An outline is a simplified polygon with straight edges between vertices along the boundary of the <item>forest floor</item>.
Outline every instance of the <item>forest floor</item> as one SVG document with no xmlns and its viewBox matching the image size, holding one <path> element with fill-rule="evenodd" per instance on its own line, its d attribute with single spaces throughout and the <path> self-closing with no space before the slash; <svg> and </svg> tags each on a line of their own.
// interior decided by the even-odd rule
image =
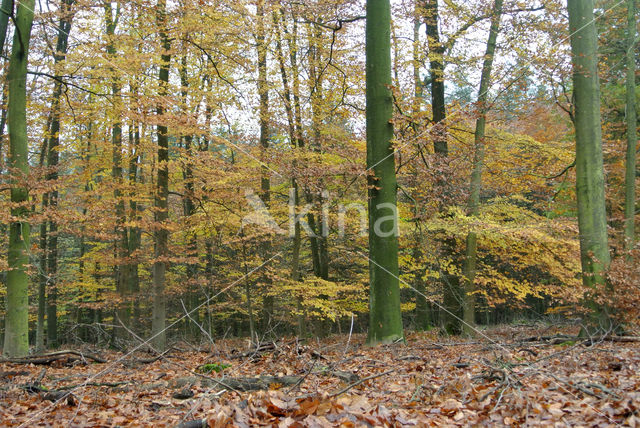
<svg viewBox="0 0 640 428">
<path fill-rule="evenodd" d="M 484 331 L 485 337 L 464 341 L 457 338 L 443 338 L 432 332 L 408 334 L 407 343 L 370 348 L 363 345 L 365 337 L 347 335 L 300 342 L 293 338 L 263 345 L 259 351 L 247 351 L 247 344 L 241 340 L 224 340 L 197 350 L 182 342 L 160 357 L 149 354 L 91 350 L 82 354 L 56 354 L 44 359 L 0 364 L 0 426 L 76 426 L 80 427 L 147 426 L 189 427 L 262 426 L 291 427 L 452 426 L 640 426 L 640 343 L 602 340 L 593 343 L 566 338 L 576 333 L 576 329 L 539 325 L 535 326 L 501 326 Z M 107 361 L 96 364 L 94 358 Z"/>
</svg>

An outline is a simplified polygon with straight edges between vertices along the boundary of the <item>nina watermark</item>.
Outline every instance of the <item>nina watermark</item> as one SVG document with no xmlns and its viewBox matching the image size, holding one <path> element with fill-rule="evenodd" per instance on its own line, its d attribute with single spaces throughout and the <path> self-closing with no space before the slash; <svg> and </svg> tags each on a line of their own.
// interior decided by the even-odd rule
<svg viewBox="0 0 640 428">
<path fill-rule="evenodd" d="M 368 209 L 363 203 L 351 202 L 346 204 L 332 199 L 329 192 L 323 190 L 317 202 L 309 202 L 301 205 L 300 199 L 296 198 L 297 190 L 291 187 L 288 192 L 288 217 L 286 226 L 277 222 L 262 199 L 251 189 L 245 189 L 245 197 L 250 211 L 242 219 L 242 227 L 252 224 L 269 230 L 276 234 L 285 235 L 294 238 L 296 230 L 298 224 L 302 233 L 310 237 L 328 236 L 330 227 L 334 226 L 339 237 L 344 237 L 347 226 L 347 219 L 349 215 L 349 224 L 357 223 L 356 234 L 363 237 L 368 235 L 369 231 Z M 398 216 L 397 205 L 390 203 L 381 203 L 372 208 L 378 211 L 376 219 L 373 225 L 373 233 L 379 237 L 398 236 Z M 335 225 L 331 224 L 331 212 L 337 212 L 337 219 Z M 308 223 L 312 214 L 316 223 L 316 230 Z"/>
</svg>

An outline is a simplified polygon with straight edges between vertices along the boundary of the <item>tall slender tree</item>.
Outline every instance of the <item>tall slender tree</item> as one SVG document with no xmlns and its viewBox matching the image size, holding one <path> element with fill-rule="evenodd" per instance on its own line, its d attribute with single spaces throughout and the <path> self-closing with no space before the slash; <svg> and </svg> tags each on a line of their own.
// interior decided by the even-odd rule
<svg viewBox="0 0 640 428">
<path fill-rule="evenodd" d="M 428 82 L 430 86 L 433 130 L 433 144 L 437 162 L 442 165 L 448 155 L 448 145 L 446 133 L 444 129 L 446 117 L 445 88 L 445 46 L 441 39 L 439 25 L 439 0 L 426 0 L 424 8 L 424 19 L 426 26 L 429 66 Z M 444 310 L 441 315 L 441 322 L 449 333 L 459 333 L 461 326 L 459 319 L 461 312 L 461 292 L 458 278 L 454 275 L 444 272 L 441 276 L 443 295 Z M 445 237 L 441 242 L 441 254 L 450 256 L 455 250 L 455 241 L 450 237 Z M 447 178 L 441 177 L 436 181 L 441 193 L 446 194 Z M 424 302 L 421 302 L 423 316 L 427 314 Z M 427 323 L 424 319 L 418 322 Z"/>
<path fill-rule="evenodd" d="M 27 218 L 29 210 L 28 203 L 29 199 L 26 179 L 29 172 L 28 155 L 28 143 L 26 105 L 26 82 L 30 37 L 34 13 L 34 0 L 24 0 L 18 4 L 15 20 L 16 29 L 14 36 L 7 80 L 9 81 L 8 119 L 10 147 L 9 166 L 14 175 L 11 180 L 11 204 L 12 202 L 8 257 L 8 264 L 5 331 L 3 353 L 9 357 L 20 357 L 28 354 L 28 291 L 29 281 L 27 271 L 30 247 L 30 226 Z"/>
<path fill-rule="evenodd" d="M 476 106 L 477 117 L 474 138 L 474 161 L 470 185 L 470 194 L 468 202 L 468 211 L 471 216 L 479 215 L 480 199 L 480 193 L 482 185 L 482 172 L 484 165 L 486 115 L 488 111 L 487 102 L 491 79 L 491 74 L 502 10 L 503 0 L 494 0 L 493 13 L 482 70 Z M 475 320 L 475 292 L 474 281 L 476 272 L 477 252 L 477 231 L 470 231 L 466 238 L 466 250 L 463 271 L 465 288 L 463 302 L 463 332 L 467 335 L 473 335 Z"/>
<path fill-rule="evenodd" d="M 603 160 L 601 134 L 600 93 L 597 69 L 597 32 L 593 13 L 594 0 L 568 0 L 569 25 L 573 72 L 573 86 L 575 105 L 576 165 L 576 188 L 578 211 L 578 219 L 583 282 L 586 287 L 605 284 L 605 271 L 609 264 L 610 258 L 608 243 L 605 201 Z"/>
<path fill-rule="evenodd" d="M 366 9 L 366 116 L 367 142 L 367 168 L 373 172 L 368 179 L 369 229 L 369 265 L 370 283 L 368 344 L 389 343 L 403 338 L 403 333 L 399 294 L 397 201 L 397 184 L 395 170 L 394 150 L 392 145 L 393 127 L 391 123 L 392 113 L 390 35 L 390 24 L 391 20 L 389 0 L 367 0 Z"/>
<path fill-rule="evenodd" d="M 2 0 L 0 7 L 0 53 L 4 52 L 4 48 L 8 27 L 9 18 L 13 13 L 13 0 Z"/>
<path fill-rule="evenodd" d="M 269 92 L 267 60 L 268 47 L 267 42 L 266 24 L 267 20 L 264 0 L 257 0 L 256 33 L 257 63 L 258 75 L 257 86 L 259 98 L 259 139 L 261 160 L 263 164 L 261 168 L 261 198 L 267 208 L 271 202 L 271 186 L 270 173 L 269 169 L 266 165 L 267 157 L 267 153 L 270 144 L 269 131 Z M 263 298 L 262 319 L 262 327 L 265 328 L 273 315 L 274 305 L 274 296 L 266 294 Z M 268 260 L 271 252 L 271 241 L 269 236 L 265 236 L 261 247 L 263 260 Z M 268 285 L 270 282 L 268 275 L 262 275 L 261 282 Z M 246 292 L 250 292 L 249 288 Z"/>
<path fill-rule="evenodd" d="M 166 223 L 168 219 L 169 164 L 168 128 L 166 124 L 164 102 L 163 98 L 166 96 L 169 79 L 170 55 L 171 42 L 167 33 L 166 0 L 158 0 L 156 10 L 156 18 L 162 51 L 159 72 L 159 99 L 156 107 L 157 123 L 157 172 L 154 219 L 156 223 L 154 233 L 153 293 L 152 326 L 152 342 L 156 350 L 164 350 L 166 346 L 166 334 L 165 330 L 166 316 L 165 277 L 168 264 L 168 231 Z"/>
<path fill-rule="evenodd" d="M 122 189 L 123 185 L 122 148 L 123 133 L 121 117 L 123 109 L 121 95 L 122 86 L 116 67 L 110 66 L 111 78 L 111 92 L 113 103 L 111 133 L 112 156 L 111 175 L 113 180 L 115 205 L 115 221 L 114 253 L 117 259 L 113 271 L 117 291 L 122 301 L 117 306 L 116 313 L 120 321 L 128 328 L 130 321 L 130 312 L 127 302 L 130 292 L 130 287 L 128 275 L 128 266 L 122 261 L 128 258 L 128 240 L 126 224 L 125 205 Z M 106 50 L 112 62 L 117 58 L 117 51 L 115 37 L 121 13 L 121 5 L 118 1 L 114 11 L 110 2 L 104 2 L 107 40 Z M 117 329 L 118 333 L 123 336 L 129 334 L 123 329 Z"/>
<path fill-rule="evenodd" d="M 54 85 L 51 104 L 46 149 L 46 157 L 48 169 L 47 180 L 51 181 L 54 188 L 43 196 L 43 207 L 48 207 L 54 214 L 50 220 L 43 222 L 40 229 L 40 235 L 41 246 L 43 251 L 41 267 L 44 281 L 40 281 L 39 287 L 38 310 L 38 326 L 36 334 L 36 348 L 42 349 L 44 342 L 43 334 L 45 301 L 46 299 L 47 325 L 47 345 L 54 348 L 57 344 L 57 283 L 58 249 L 58 225 L 55 219 L 55 210 L 57 206 L 58 198 L 57 182 L 58 178 L 59 146 L 61 127 L 61 112 L 60 103 L 63 91 L 61 64 L 66 57 L 73 15 L 71 8 L 75 0 L 64 0 L 59 11 L 60 17 L 54 55 Z"/>
<path fill-rule="evenodd" d="M 625 188 L 625 223 L 624 227 L 625 249 L 629 250 L 634 247 L 635 239 L 635 209 L 636 211 L 635 198 L 636 188 L 635 184 L 636 178 L 636 159 L 637 133 L 635 69 L 635 52 L 634 48 L 637 29 L 637 23 L 635 9 L 635 0 L 627 0 L 626 70 L 626 116 L 627 138 Z"/>
<path fill-rule="evenodd" d="M 432 121 L 437 126 L 441 126 L 446 118 L 445 91 L 444 73 L 445 65 L 444 58 L 445 48 L 444 44 L 440 41 L 438 0 L 427 0 L 425 7 L 425 15 L 426 31 L 428 47 L 428 56 L 430 67 L 429 81 L 431 89 Z M 436 153 L 442 156 L 447 156 L 448 152 L 448 145 L 444 132 L 436 132 L 436 137 L 434 141 L 434 149 Z"/>
</svg>

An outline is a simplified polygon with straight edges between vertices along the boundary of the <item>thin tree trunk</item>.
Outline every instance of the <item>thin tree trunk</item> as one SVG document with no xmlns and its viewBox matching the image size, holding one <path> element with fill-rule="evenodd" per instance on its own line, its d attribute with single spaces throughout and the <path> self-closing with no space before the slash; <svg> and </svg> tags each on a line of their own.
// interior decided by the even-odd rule
<svg viewBox="0 0 640 428">
<path fill-rule="evenodd" d="M 425 281 L 421 278 L 424 274 L 425 269 L 419 265 L 422 263 L 422 231 L 420 227 L 421 220 L 416 216 L 414 219 L 414 228 L 415 246 L 411 253 L 413 259 L 414 273 L 413 287 L 417 290 L 415 314 L 415 324 L 417 329 L 422 330 L 427 330 L 431 325 L 431 320 L 429 316 L 429 304 L 426 298 L 426 288 Z M 423 86 L 420 76 L 420 27 L 422 18 L 419 4 L 421 0 L 414 0 L 414 17 L 412 56 L 413 62 L 414 97 L 412 107 L 414 115 L 418 115 L 421 108 L 423 93 Z"/>
<path fill-rule="evenodd" d="M 183 215 L 188 223 L 190 218 L 195 212 L 195 205 L 193 199 L 194 192 L 193 171 L 192 161 L 193 159 L 193 137 L 189 132 L 182 136 L 186 158 L 184 162 L 183 177 L 185 184 L 185 194 L 183 198 Z M 198 297 L 198 291 L 195 286 L 198 269 L 198 264 L 190 261 L 186 265 L 188 294 L 187 303 L 189 312 L 199 305 Z M 187 72 L 187 58 L 186 54 L 182 56 L 180 69 L 181 89 L 182 100 L 185 111 L 189 111 L 188 102 L 188 90 L 189 84 Z M 194 259 L 198 256 L 197 235 L 193 232 L 189 232 L 187 248 L 187 257 Z M 194 337 L 199 333 L 199 312 L 197 311 L 189 316 L 190 335 Z M 186 225 L 187 231 L 192 225 Z M 190 320 L 195 320 L 195 323 Z"/>
<path fill-rule="evenodd" d="M 448 144 L 443 132 L 439 131 L 446 117 L 445 93 L 444 70 L 444 45 L 440 42 L 439 23 L 438 0 L 427 0 L 425 11 L 425 16 L 426 30 L 429 54 L 428 55 L 430 66 L 430 78 L 433 122 L 438 131 L 435 132 L 434 147 L 435 153 L 445 157 L 448 155 Z"/>
<path fill-rule="evenodd" d="M 441 40 L 439 30 L 439 7 L 438 0 L 426 0 L 425 9 L 425 18 L 429 65 L 429 81 L 431 89 L 432 129 L 432 134 L 434 141 L 434 150 L 437 163 L 444 163 L 448 153 L 448 144 L 445 129 L 446 110 L 445 97 L 445 81 L 444 77 L 445 65 L 444 59 L 445 47 Z M 461 309 L 462 293 L 457 276 L 442 272 L 441 278 L 443 293 L 443 302 L 444 310 L 441 314 L 441 321 L 447 332 L 456 334 L 460 332 L 461 326 L 459 317 L 462 313 Z M 445 237 L 441 242 L 441 253 L 445 256 L 450 256 L 455 253 L 455 239 Z M 436 185 L 445 195 L 447 191 L 447 177 L 443 176 L 437 178 Z"/>
<path fill-rule="evenodd" d="M 249 271 L 247 263 L 247 259 L 248 255 L 246 249 L 246 242 L 243 238 L 242 245 L 243 263 L 244 271 L 245 293 L 245 297 L 247 301 L 247 311 L 249 318 L 249 332 L 252 344 L 258 346 L 259 342 L 255 326 L 255 321 L 254 317 L 252 300 L 251 291 L 251 284 L 249 280 Z"/>
<path fill-rule="evenodd" d="M 311 146 L 312 150 L 318 153 L 322 153 L 322 118 L 323 88 L 322 61 L 321 46 L 323 42 L 321 25 L 314 25 L 309 37 L 309 78 L 313 137 Z M 305 191 L 305 200 L 313 205 L 314 212 L 308 212 L 308 225 L 314 235 L 310 239 L 313 260 L 314 275 L 328 281 L 329 264 L 328 245 L 328 220 L 322 211 L 324 197 L 322 192 L 313 192 Z M 324 185 L 323 180 L 319 178 L 318 188 L 322 189 Z"/>
<path fill-rule="evenodd" d="M 116 307 L 116 313 L 119 320 L 128 328 L 130 324 L 130 312 L 128 302 L 130 295 L 130 287 L 128 283 L 128 242 L 126 223 L 125 204 L 122 189 L 123 185 L 122 150 L 122 124 L 119 118 L 122 113 L 121 92 L 121 85 L 115 69 L 111 66 L 111 89 L 114 102 L 113 115 L 114 120 L 111 131 L 112 155 L 112 177 L 114 181 L 114 196 L 116 207 L 116 219 L 114 249 L 115 263 L 113 272 L 117 291 L 121 300 Z M 116 58 L 117 52 L 114 37 L 120 14 L 120 2 L 116 5 L 115 16 L 109 1 L 104 6 L 105 12 L 107 40 L 106 51 L 110 58 Z M 116 329 L 117 335 L 123 338 L 128 334 L 125 329 Z"/>
<path fill-rule="evenodd" d="M 485 149 L 485 137 L 486 115 L 488 111 L 487 102 L 491 79 L 491 73 L 502 11 L 503 0 L 495 0 L 491 23 L 481 75 L 480 85 L 476 105 L 477 115 L 474 139 L 474 161 L 470 185 L 470 194 L 468 204 L 468 211 L 470 216 L 479 216 L 480 196 L 482 184 L 482 171 L 484 163 Z M 475 293 L 474 281 L 476 273 L 477 257 L 477 235 L 476 231 L 470 231 L 466 238 L 466 245 L 465 260 L 463 270 L 464 282 L 463 321 L 462 331 L 465 335 L 473 336 L 475 332 Z"/>
<path fill-rule="evenodd" d="M 8 357 L 22 357 L 28 353 L 28 294 L 29 280 L 26 267 L 29 263 L 30 239 L 30 230 L 28 219 L 29 209 L 27 205 L 29 200 L 28 191 L 25 181 L 29 172 L 27 123 L 26 118 L 26 81 L 29 45 L 34 11 L 34 0 L 25 0 L 18 4 L 15 22 L 16 25 L 7 79 L 9 83 L 8 115 L 10 147 L 9 167 L 20 173 L 21 177 L 12 177 L 11 182 L 11 202 L 12 202 L 9 243 L 5 327 L 3 352 Z"/>
<path fill-rule="evenodd" d="M 47 268 L 47 221 L 43 220 L 40 225 L 39 236 L 39 248 L 41 253 L 39 257 L 38 306 L 36 333 L 36 352 L 43 352 L 45 349 L 45 341 L 46 303 L 46 290 L 48 281 Z M 45 137 L 41 146 L 39 163 L 40 169 L 44 167 L 46 162 L 50 131 L 51 128 L 52 114 L 49 114 L 45 131 Z M 46 213 L 48 206 L 48 194 L 46 191 L 42 197 L 42 212 Z"/>
<path fill-rule="evenodd" d="M 5 142 L 5 129 L 7 118 L 7 112 L 5 107 L 7 98 L 7 84 L 6 81 L 3 85 L 2 94 L 2 100 L 0 116 L 0 174 L 2 174 L 4 170 L 5 164 L 5 160 L 3 151 L 3 147 Z M 1 231 L 4 232 L 4 229 Z"/>
<path fill-rule="evenodd" d="M 269 148 L 269 103 L 267 67 L 267 52 L 265 22 L 265 4 L 264 0 L 257 0 L 257 18 L 256 41 L 258 61 L 257 65 L 258 71 L 258 77 L 257 86 L 259 97 L 259 116 L 260 130 L 259 141 L 261 152 L 261 160 L 263 163 L 261 170 L 261 199 L 268 209 L 270 205 L 270 184 L 269 169 L 264 165 L 267 161 L 267 152 Z M 262 321 L 263 327 L 267 327 L 273 314 L 274 306 L 274 296 L 268 295 L 269 291 L 270 281 L 267 275 L 262 275 L 262 281 L 266 287 L 264 291 L 262 315 Z M 271 252 L 271 244 L 269 236 L 265 236 L 262 245 L 262 256 L 264 260 L 268 260 Z"/>
<path fill-rule="evenodd" d="M 297 141 L 296 130 L 296 123 L 294 117 L 291 94 L 282 45 L 282 36 L 280 28 L 280 22 L 285 27 L 284 14 L 280 13 L 280 21 L 275 13 L 273 16 L 276 33 L 276 50 L 283 86 L 285 106 L 288 122 L 288 128 L 290 143 L 295 154 L 299 149 Z M 301 278 L 300 272 L 301 226 L 298 220 L 294 224 L 292 249 L 291 270 L 291 280 L 297 283 Z M 293 213 L 289 213 L 295 218 L 299 204 L 299 191 L 296 178 L 291 178 L 290 198 L 293 197 L 293 204 L 291 200 L 290 205 L 293 209 Z M 298 333 L 302 337 L 305 333 L 305 326 L 304 317 L 302 311 L 302 301 L 301 297 L 297 297 L 297 304 L 299 312 L 298 317 Z M 295 168 L 297 162 L 294 158 L 293 164 Z M 292 67 L 297 66 L 292 63 Z"/>
<path fill-rule="evenodd" d="M 133 225 L 129 227 L 128 234 L 128 249 L 127 253 L 129 258 L 128 275 L 127 283 L 129 284 L 131 294 L 133 298 L 133 318 L 132 327 L 138 325 L 140 321 L 139 295 L 140 289 L 138 257 L 137 252 L 140 248 L 141 242 L 141 230 L 138 225 L 141 220 L 140 208 L 135 198 L 135 187 L 138 180 L 138 166 L 141 161 L 140 150 L 140 132 L 138 123 L 134 123 L 129 127 L 133 127 L 133 132 L 130 132 L 129 141 L 129 185 L 131 189 L 132 196 L 129 203 L 129 218 Z M 132 93 L 134 94 L 138 91 L 132 88 Z"/>
<path fill-rule="evenodd" d="M 636 28 L 637 23 L 635 13 L 635 0 L 627 0 L 627 39 L 626 62 L 626 111 L 627 141 L 626 162 L 625 185 L 625 222 L 624 226 L 625 248 L 628 251 L 634 248 L 635 242 L 635 199 L 636 163 L 637 129 L 635 83 L 635 52 L 634 48 L 635 44 Z M 629 259 L 630 254 L 626 254 Z"/>
<path fill-rule="evenodd" d="M 366 7 L 367 11 L 366 36 L 366 114 L 367 136 L 367 166 L 374 174 L 368 177 L 369 221 L 370 323 L 369 321 L 368 344 L 389 343 L 403 338 L 403 332 L 400 305 L 398 267 L 397 204 L 396 206 L 397 191 L 394 152 L 391 142 L 393 135 L 393 127 L 390 121 L 392 117 L 392 97 L 389 87 L 391 83 L 390 24 L 391 17 L 389 0 L 368 0 Z"/>
<path fill-rule="evenodd" d="M 593 10 L 594 4 L 593 0 L 568 0 L 569 27 L 572 56 L 575 109 L 576 155 L 576 190 L 578 206 L 578 216 L 583 284 L 588 287 L 606 284 L 605 272 L 610 262 L 608 242 L 605 200 L 603 160 L 601 134 L 600 94 L 597 70 L 597 34 Z M 593 304 L 596 313 L 602 309 Z"/>
<path fill-rule="evenodd" d="M 162 51 L 159 75 L 160 87 L 158 95 L 160 99 L 156 108 L 158 122 L 157 129 L 158 151 L 157 176 L 154 219 L 156 224 L 154 234 L 154 252 L 155 260 L 153 266 L 153 289 L 152 342 L 156 350 L 164 351 L 166 347 L 166 335 L 165 330 L 166 318 L 165 279 L 168 263 L 168 231 L 164 223 L 168 220 L 168 192 L 169 178 L 168 163 L 169 159 L 168 140 L 168 131 L 167 126 L 163 124 L 165 111 L 162 97 L 166 96 L 169 79 L 170 53 L 170 41 L 167 34 L 166 0 L 157 0 L 156 17 L 160 38 Z"/>
<path fill-rule="evenodd" d="M 423 90 L 422 89 L 422 82 L 420 78 L 420 60 L 419 56 L 420 50 L 420 34 L 419 30 L 421 25 L 421 20 L 419 4 L 420 0 L 414 0 L 413 32 L 412 61 L 414 85 L 414 99 L 413 108 L 414 114 L 419 112 Z"/>
<path fill-rule="evenodd" d="M 49 228 L 46 247 L 47 251 L 47 277 L 48 281 L 47 294 L 47 347 L 56 347 L 58 342 L 57 333 L 57 299 L 58 227 L 56 220 L 48 220 Z M 58 177 L 60 120 L 60 101 L 62 96 L 63 86 L 60 80 L 56 80 L 52 100 L 52 116 L 48 148 L 47 163 L 50 170 L 47 176 L 47 180 L 53 183 L 53 189 L 48 196 L 49 207 L 54 215 L 58 199 L 57 183 Z M 65 0 L 62 5 L 56 45 L 56 51 L 54 57 L 54 72 L 56 77 L 60 77 L 59 65 L 66 57 L 68 46 L 68 39 L 73 15 L 70 9 L 75 0 Z"/>
<path fill-rule="evenodd" d="M 0 7 L 0 54 L 4 53 L 4 47 L 6 39 L 8 28 L 8 24 L 9 18 L 13 13 L 13 4 L 14 4 L 12 0 L 2 0 Z"/>
</svg>

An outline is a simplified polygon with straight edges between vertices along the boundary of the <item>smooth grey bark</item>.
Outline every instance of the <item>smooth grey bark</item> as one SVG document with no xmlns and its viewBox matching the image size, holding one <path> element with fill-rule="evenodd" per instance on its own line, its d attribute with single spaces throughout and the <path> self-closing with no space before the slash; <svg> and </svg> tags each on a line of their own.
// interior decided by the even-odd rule
<svg viewBox="0 0 640 428">
<path fill-rule="evenodd" d="M 366 0 L 366 118 L 367 140 L 367 168 L 374 173 L 368 176 L 369 228 L 369 259 L 370 284 L 368 344 L 390 343 L 403 338 L 403 333 L 399 289 L 397 218 L 397 188 L 394 151 L 391 142 L 393 137 L 392 112 L 390 38 L 390 27 L 391 17 L 389 0 Z"/>
<path fill-rule="evenodd" d="M 271 193 L 270 171 L 266 166 L 267 161 L 267 153 L 270 145 L 269 138 L 269 93 L 267 69 L 267 57 L 268 47 L 266 42 L 265 15 L 265 0 L 257 0 L 257 17 L 256 40 L 257 55 L 258 59 L 257 65 L 258 77 L 257 86 L 259 98 L 259 141 L 261 153 L 261 160 L 264 164 L 261 168 L 261 198 L 267 209 L 270 205 Z M 274 310 L 274 296 L 266 294 L 263 296 L 262 319 L 262 327 L 265 328 L 268 326 Z M 261 244 L 262 256 L 264 260 L 268 260 L 272 249 L 270 237 L 265 235 L 263 244 Z M 267 275 L 262 275 L 261 282 L 268 286 L 270 285 L 270 281 Z M 270 290 L 266 289 L 262 291 L 267 294 Z"/>
<path fill-rule="evenodd" d="M 5 328 L 3 353 L 8 357 L 22 357 L 28 353 L 28 312 L 29 308 L 28 299 L 29 278 L 27 272 L 30 248 L 30 226 L 28 220 L 29 209 L 27 205 L 29 200 L 28 189 L 25 181 L 29 172 L 28 155 L 28 142 L 26 108 L 26 82 L 30 37 L 33 20 L 34 0 L 23 0 L 18 6 L 15 20 L 16 28 L 7 78 L 9 82 L 8 118 L 10 147 L 9 166 L 13 171 L 19 172 L 20 176 L 10 179 L 12 204 L 9 241 Z"/>
<path fill-rule="evenodd" d="M 626 71 L 626 114 L 627 144 L 625 168 L 625 205 L 624 209 L 625 217 L 624 227 L 625 249 L 629 251 L 634 248 L 635 242 L 636 178 L 636 170 L 637 122 L 636 112 L 635 57 L 636 53 L 634 49 L 635 43 L 637 23 L 635 11 L 635 0 L 627 0 Z M 631 257 L 628 253 L 627 257 Z"/>
<path fill-rule="evenodd" d="M 4 47 L 8 30 L 8 26 L 9 18 L 13 12 L 13 6 L 14 2 L 11 0 L 2 0 L 0 7 L 0 54 L 4 53 Z"/>
<path fill-rule="evenodd" d="M 578 218 L 583 284 L 588 287 L 606 284 L 605 272 L 610 262 L 607 231 L 602 145 L 601 136 L 600 93 L 597 69 L 597 32 L 594 19 L 594 0 L 568 0 L 569 27 L 572 57 L 573 75 L 573 89 L 575 104 L 576 162 L 576 188 L 578 208 Z"/>
<path fill-rule="evenodd" d="M 166 311 L 165 278 L 168 265 L 168 231 L 165 223 L 169 220 L 168 207 L 169 177 L 168 163 L 169 159 L 168 128 L 165 122 L 165 110 L 163 97 L 166 96 L 169 79 L 170 55 L 171 43 L 167 33 L 166 0 L 158 0 L 156 10 L 156 21 L 158 28 L 162 52 L 158 79 L 160 83 L 159 92 L 159 101 L 156 107 L 156 114 L 158 119 L 157 132 L 157 173 L 154 220 L 156 224 L 154 232 L 154 260 L 152 276 L 153 280 L 152 333 L 152 343 L 156 350 L 164 351 L 166 347 Z"/>
</svg>

